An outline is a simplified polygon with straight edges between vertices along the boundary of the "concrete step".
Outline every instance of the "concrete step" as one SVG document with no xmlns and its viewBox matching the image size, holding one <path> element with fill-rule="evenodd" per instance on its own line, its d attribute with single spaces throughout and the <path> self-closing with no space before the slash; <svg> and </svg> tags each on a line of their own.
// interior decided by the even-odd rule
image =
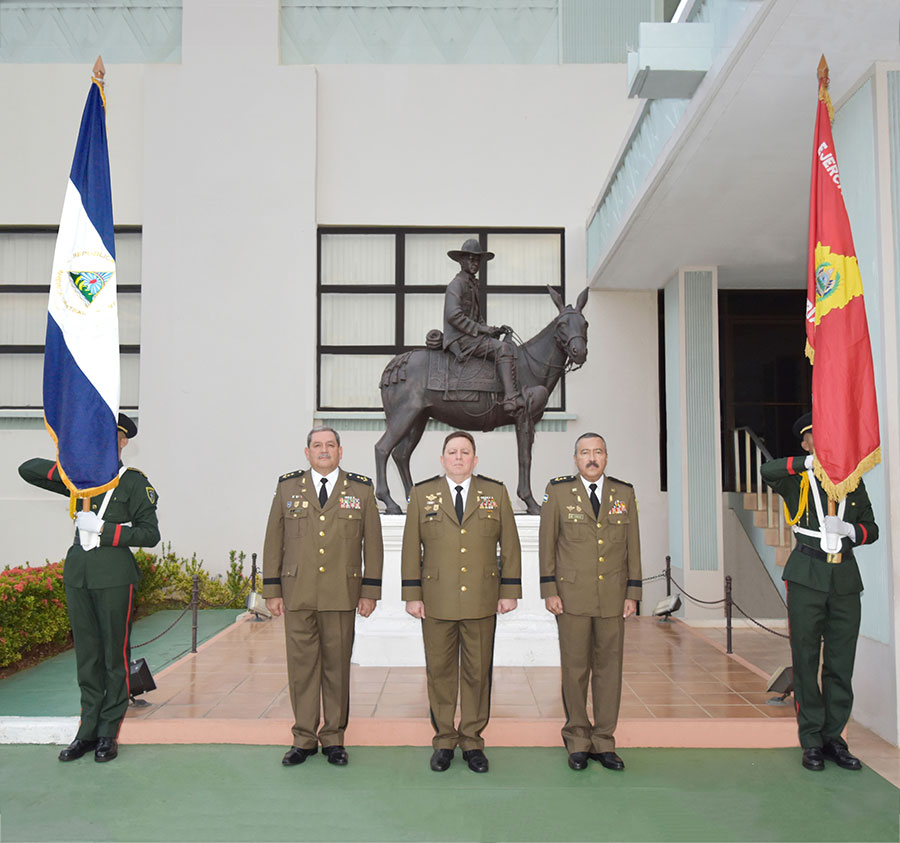
<svg viewBox="0 0 900 843">
<path fill-rule="evenodd" d="M 752 511 L 757 510 L 757 497 L 756 493 L 745 493 L 743 495 L 743 506 L 746 511 Z M 763 499 L 763 507 L 765 504 L 765 496 Z"/>
</svg>

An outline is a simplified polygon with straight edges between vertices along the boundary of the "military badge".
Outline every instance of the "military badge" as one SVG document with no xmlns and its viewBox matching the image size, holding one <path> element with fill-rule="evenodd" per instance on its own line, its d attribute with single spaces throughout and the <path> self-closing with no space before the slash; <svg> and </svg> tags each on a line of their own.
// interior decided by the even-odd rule
<svg viewBox="0 0 900 843">
<path fill-rule="evenodd" d="M 360 510 L 361 508 L 361 501 L 359 497 L 343 495 L 339 498 L 339 509 Z"/>
<path fill-rule="evenodd" d="M 549 494 L 547 493 L 545 493 L 543 497 L 542 504 L 547 502 L 549 498 Z"/>
<path fill-rule="evenodd" d="M 155 505 L 157 498 L 157 494 L 154 488 L 150 486 L 146 486 L 146 491 L 148 499 L 151 504 Z"/>
<path fill-rule="evenodd" d="M 309 502 L 304 500 L 302 503 L 302 508 L 308 508 L 309 504 Z"/>
<path fill-rule="evenodd" d="M 566 505 L 566 509 L 570 512 L 573 512 L 575 508 L 573 505 Z"/>
<path fill-rule="evenodd" d="M 478 495 L 478 508 L 481 510 L 496 510 L 498 507 L 496 500 L 493 496 L 487 495 Z"/>
<path fill-rule="evenodd" d="M 576 512 L 569 512 L 567 515 L 567 520 L 569 521 L 580 522 L 585 520 L 585 514 Z"/>
<path fill-rule="evenodd" d="M 608 515 L 618 515 L 627 514 L 627 507 L 624 501 L 620 500 L 616 500 L 613 504 L 609 511 Z"/>
</svg>

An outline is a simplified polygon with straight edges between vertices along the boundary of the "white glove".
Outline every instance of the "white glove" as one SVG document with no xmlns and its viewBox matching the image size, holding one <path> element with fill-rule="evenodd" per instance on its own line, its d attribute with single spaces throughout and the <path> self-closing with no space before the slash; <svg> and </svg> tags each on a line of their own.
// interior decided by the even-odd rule
<svg viewBox="0 0 900 843">
<path fill-rule="evenodd" d="M 813 462 L 814 458 L 812 454 L 808 454 L 805 459 L 804 464 L 806 470 L 811 470 L 813 467 Z"/>
<path fill-rule="evenodd" d="M 79 511 L 76 515 L 75 522 L 77 528 L 84 533 L 100 534 L 104 526 L 104 522 L 96 513 L 92 512 Z"/>
<path fill-rule="evenodd" d="M 824 520 L 825 532 L 830 534 L 848 537 L 855 543 L 856 541 L 856 533 L 855 526 L 849 523 L 844 521 L 837 516 L 826 516 Z"/>
</svg>

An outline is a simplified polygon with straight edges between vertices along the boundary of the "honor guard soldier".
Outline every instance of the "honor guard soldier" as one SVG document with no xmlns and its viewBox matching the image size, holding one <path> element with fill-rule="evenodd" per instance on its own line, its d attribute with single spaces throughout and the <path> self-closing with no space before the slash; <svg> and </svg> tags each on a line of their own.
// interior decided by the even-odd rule
<svg viewBox="0 0 900 843">
<path fill-rule="evenodd" d="M 575 463 L 579 474 L 554 478 L 547 486 L 540 517 L 539 544 L 541 594 L 548 610 L 557 617 L 561 659 L 562 693 L 567 720 L 562 732 L 572 770 L 584 770 L 591 758 L 610 770 L 624 770 L 624 763 L 615 751 L 614 735 L 621 698 L 624 619 L 635 613 L 642 593 L 642 579 L 637 505 L 632 484 L 604 475 L 608 457 L 605 440 L 597 433 L 585 433 L 575 441 Z M 588 679 L 591 683 L 594 724 L 589 722 L 586 711 Z"/>
<path fill-rule="evenodd" d="M 383 557 L 381 524 L 370 478 L 340 469 L 342 454 L 339 434 L 332 429 L 319 427 L 308 433 L 305 455 L 311 467 L 309 471 L 296 470 L 279 477 L 267 524 L 263 562 L 263 595 L 274 616 L 284 615 L 289 692 L 294 715 L 293 744 L 281 761 L 286 766 L 298 765 L 317 752 L 320 741 L 329 763 L 340 766 L 348 764 L 348 754 L 343 744 L 349 713 L 350 665 L 357 611 L 363 618 L 371 615 L 381 594 Z M 320 697 L 323 720 L 319 727 Z"/>
<path fill-rule="evenodd" d="M 75 539 L 67 554 L 63 571 L 68 613 L 73 633 L 81 703 L 80 724 L 74 741 L 59 753 L 59 761 L 72 761 L 93 750 L 96 762 L 106 762 L 118 757 L 117 735 L 127 709 L 129 694 L 129 637 L 135 589 L 141 575 L 130 547 L 154 547 L 160 540 L 157 518 L 157 493 L 143 472 L 133 468 L 122 468 L 121 450 L 137 433 L 136 424 L 121 412 L 118 417 L 119 482 L 116 487 L 90 500 L 90 511 L 77 511 Z M 19 473 L 28 483 L 68 497 L 69 490 L 61 479 L 58 462 L 44 459 L 31 459 L 19 466 Z"/>
<path fill-rule="evenodd" d="M 430 713 L 435 733 L 430 767 L 437 773 L 449 768 L 458 744 L 470 770 L 481 774 L 489 770 L 481 735 L 489 720 L 491 679 L 496 614 L 514 610 L 521 595 L 521 557 L 519 540 L 509 496 L 503 483 L 473 474 L 477 461 L 473 436 L 457 430 L 446 437 L 440 461 L 446 474 L 419 483 L 411 490 L 402 543 L 402 595 L 408 613 L 422 621 Z M 460 722 L 455 726 L 457 698 L 460 702 Z"/>
<path fill-rule="evenodd" d="M 826 516 L 827 497 L 812 469 L 814 449 L 812 416 L 809 412 L 795 422 L 793 429 L 807 455 L 767 461 L 760 468 L 762 479 L 783 498 L 797 540 L 781 575 L 786 584 L 795 699 L 803 767 L 820 772 L 827 757 L 844 769 L 861 770 L 860 760 L 851 754 L 841 734 L 851 714 L 853 699 L 852 676 L 861 615 L 860 595 L 863 585 L 853 548 L 877 541 L 879 531 L 863 481 L 839 503 L 836 516 Z M 828 554 L 822 549 L 823 529 L 828 533 L 841 536 L 841 554 Z M 821 658 L 821 683 L 819 687 L 820 653 Z"/>
</svg>

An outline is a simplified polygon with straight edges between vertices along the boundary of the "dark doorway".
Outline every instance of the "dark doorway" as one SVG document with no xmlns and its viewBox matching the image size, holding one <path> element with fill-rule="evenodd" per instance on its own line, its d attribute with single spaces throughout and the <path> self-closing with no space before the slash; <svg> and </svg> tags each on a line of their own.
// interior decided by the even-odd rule
<svg viewBox="0 0 900 843">
<path fill-rule="evenodd" d="M 811 368 L 805 355 L 805 290 L 725 290 L 719 292 L 720 383 L 723 447 L 723 479 L 726 489 L 734 489 L 734 429 L 746 426 L 759 436 L 774 457 L 785 456 L 798 451 L 790 429 L 797 417 L 810 408 L 811 384 Z"/>
</svg>

